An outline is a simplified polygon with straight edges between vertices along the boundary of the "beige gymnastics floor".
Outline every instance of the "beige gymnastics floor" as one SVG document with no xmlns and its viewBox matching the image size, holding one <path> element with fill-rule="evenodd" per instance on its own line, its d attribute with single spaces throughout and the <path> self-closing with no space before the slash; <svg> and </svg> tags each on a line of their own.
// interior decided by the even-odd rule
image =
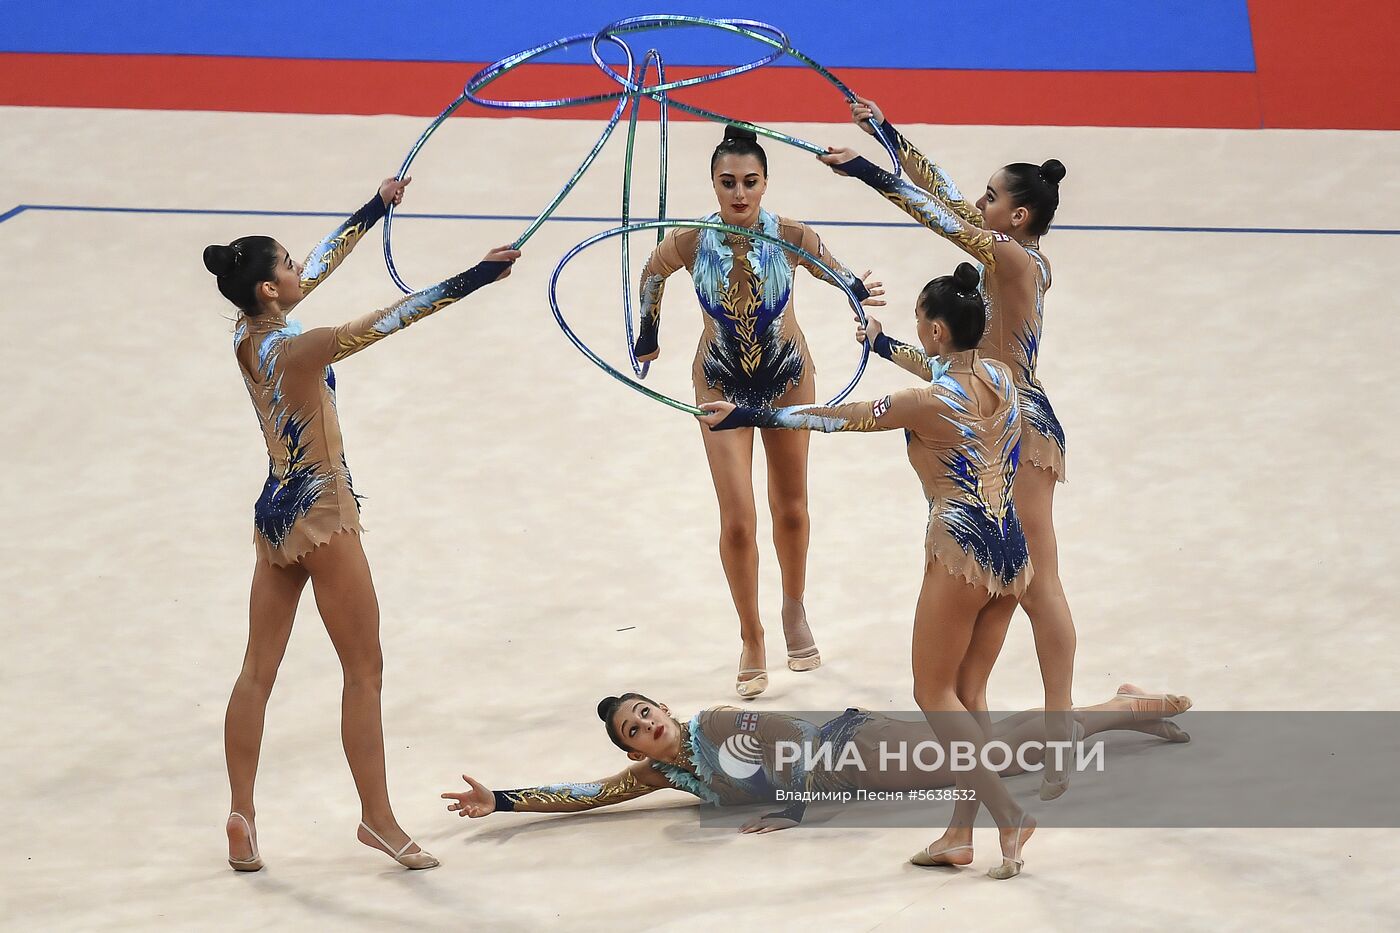
<svg viewBox="0 0 1400 933">
<path fill-rule="evenodd" d="M 756 838 L 700 827 L 679 794 L 589 817 L 455 819 L 436 798 L 464 769 L 497 786 L 602 776 L 620 765 L 592 711 L 600 695 L 640 688 L 686 711 L 731 700 L 737 635 L 714 545 L 717 515 L 694 424 L 606 379 L 560 338 L 544 299 L 556 258 L 601 223 L 549 223 L 528 245 L 515 277 L 339 367 L 341 412 L 383 608 L 391 784 L 402 823 L 444 860 L 441 870 L 411 876 L 352 840 L 358 808 L 337 741 L 338 666 L 308 600 L 271 705 L 258 804 L 266 872 L 238 877 L 223 864 L 222 712 L 242 651 L 251 551 L 247 519 L 266 469 L 252 415 L 230 355 L 228 314 L 198 258 L 202 246 L 251 232 L 272 233 L 301 253 L 334 223 L 331 218 L 29 211 L 0 223 L 0 371 L 4 394 L 0 770 L 0 924 L 17 929 L 522 929 L 761 928 L 1041 930 L 1377 928 L 1400 910 L 1392 883 L 1400 835 L 1389 831 L 1060 830 L 1036 836 L 1024 878 L 999 886 L 972 872 L 929 875 L 901 863 L 928 832 L 809 828 Z M 1201 709 L 1396 709 L 1396 535 L 1400 450 L 1394 442 L 1397 237 L 1062 231 L 1045 240 L 1055 267 L 1041 373 L 1068 431 L 1070 478 L 1057 503 L 1063 567 L 1080 634 L 1076 699 L 1097 701 L 1124 678 L 1192 695 Z M 396 167 L 423 123 L 415 119 L 0 109 L 0 213 L 14 204 L 350 212 Z M 1395 134 L 910 127 L 974 191 L 993 167 L 1015 158 L 1064 160 L 1064 224 L 1366 228 L 1396 225 Z M 896 436 L 814 438 L 809 612 L 828 663 L 816 674 L 777 673 L 761 708 L 911 708 L 907 653 L 925 510 Z M 593 122 L 453 120 L 424 155 L 405 210 L 527 215 L 547 201 L 598 131 Z M 835 253 L 854 268 L 877 267 L 895 300 L 887 319 L 903 332 L 916 288 L 960 257 L 918 228 L 822 227 Z M 775 145 L 768 207 L 809 220 L 898 221 L 902 216 L 855 183 Z M 450 273 L 518 233 L 519 221 L 402 220 L 399 264 L 416 285 Z M 622 360 L 616 243 L 586 253 L 562 278 L 566 309 L 586 339 Z M 335 322 L 394 298 L 373 237 L 299 314 L 308 323 Z M 828 391 L 846 379 L 856 360 L 847 313 L 835 291 L 803 281 L 798 305 Z M 706 166 L 716 127 L 675 126 L 671 202 L 676 215 L 709 213 Z M 670 292 L 657 386 L 684 396 L 698 316 L 686 285 Z M 991 689 L 999 709 L 1035 705 L 1040 686 L 1025 620 L 1016 623 Z M 615 213 L 622 140 L 615 141 L 561 213 Z M 780 659 L 775 560 L 765 544 L 763 588 L 774 662 Z M 852 126 L 787 127 L 817 141 L 864 142 Z M 900 386 L 901 373 L 873 364 L 858 397 Z M 649 128 L 640 173 L 652 177 Z M 993 863 L 985 834 L 978 869 Z"/>
</svg>

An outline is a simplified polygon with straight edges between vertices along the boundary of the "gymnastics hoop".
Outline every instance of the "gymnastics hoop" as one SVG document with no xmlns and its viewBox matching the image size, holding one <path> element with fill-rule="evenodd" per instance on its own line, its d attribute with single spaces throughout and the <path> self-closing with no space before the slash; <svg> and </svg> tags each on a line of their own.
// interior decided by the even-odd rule
<svg viewBox="0 0 1400 933">
<path fill-rule="evenodd" d="M 847 86 L 819 63 L 792 47 L 786 35 L 775 27 L 749 20 L 713 20 L 700 17 L 660 14 L 620 20 L 593 34 L 581 34 L 562 38 L 510 55 L 487 66 L 470 79 L 461 94 L 433 120 L 411 147 L 396 176 L 402 179 L 428 140 L 461 105 L 468 101 L 487 108 L 526 110 L 552 109 L 618 100 L 620 106 L 569 181 L 511 245 L 518 249 L 539 229 L 583 176 L 613 132 L 626 99 L 646 96 L 704 119 L 734 125 L 819 155 L 826 151 L 822 146 L 765 127 L 666 98 L 666 93 L 672 86 L 695 86 L 755 69 L 787 54 L 818 73 L 851 102 L 856 98 Z M 637 83 L 642 77 L 621 78 L 597 56 L 597 43 L 607 40 L 622 48 L 627 58 L 627 75 L 632 75 L 634 57 L 627 43 L 613 34 L 615 26 L 629 33 L 680 26 L 700 26 L 716 28 L 750 38 L 775 48 L 775 52 L 749 63 L 667 85 L 662 78 L 659 85 L 647 87 Z M 596 64 L 613 80 L 623 84 L 623 90 L 611 93 L 543 100 L 505 101 L 480 97 L 478 93 L 514 69 L 546 53 L 588 41 Z M 385 219 L 383 241 L 385 260 L 392 279 L 405 294 L 414 291 L 399 275 L 392 253 L 392 226 L 394 205 L 389 206 Z M 896 148 L 881 126 L 875 126 L 876 136 L 891 158 L 893 174 L 901 174 Z M 776 39 L 746 27 L 751 24 L 782 38 Z"/>
<path fill-rule="evenodd" d="M 621 226 L 589 238 L 567 252 L 551 276 L 550 301 L 558 325 L 579 350 L 608 373 L 658 401 L 696 415 L 701 411 L 639 385 L 607 364 L 572 332 L 558 307 L 556 285 L 563 266 L 589 245 L 614 236 L 622 236 L 623 315 L 628 357 L 635 376 L 645 379 L 650 367 L 635 357 L 630 274 L 630 234 L 655 228 L 659 244 L 667 227 L 714 229 L 769 241 L 811 260 L 846 291 L 861 321 L 865 314 L 851 288 L 822 261 L 796 246 L 757 231 L 704 221 L 668 222 L 665 217 L 667 179 L 669 106 L 714 122 L 737 126 L 766 137 L 820 155 L 827 150 L 811 142 L 759 125 L 670 99 L 669 92 L 743 74 L 790 56 L 829 82 L 850 103 L 856 99 L 852 91 L 831 72 L 792 46 L 785 32 L 756 20 L 707 18 L 672 14 L 655 14 L 617 20 L 597 32 L 564 37 L 512 54 L 485 67 L 468 81 L 461 94 L 432 121 L 411 147 L 396 176 L 402 179 L 428 140 L 465 101 L 488 108 L 510 110 L 543 110 L 615 101 L 617 105 L 599 136 L 567 182 L 511 245 L 518 250 L 558 208 L 592 165 L 630 105 L 621 210 Z M 619 36 L 661 29 L 699 26 L 717 29 L 749 38 L 773 48 L 772 52 L 742 64 L 695 77 L 667 82 L 661 53 L 651 48 L 638 66 L 630 46 Z M 615 92 L 565 98 L 512 101 L 482 97 L 480 93 L 509 72 L 549 52 L 586 42 L 595 65 L 622 89 Z M 631 182 L 638 113 L 643 97 L 656 101 L 660 109 L 660 178 L 657 222 L 630 223 Z M 386 266 L 394 283 L 406 294 L 414 291 L 399 274 L 392 252 L 393 205 L 389 205 L 384 222 L 383 247 Z M 620 73 L 604 61 L 598 47 L 605 41 L 621 48 L 627 62 Z M 901 172 L 895 144 L 881 125 L 873 125 L 875 136 L 889 155 L 896 177 Z M 829 404 L 837 404 L 856 386 L 868 362 L 869 345 L 864 345 L 855 377 Z M 645 85 L 648 69 L 655 64 L 657 84 Z"/>
</svg>

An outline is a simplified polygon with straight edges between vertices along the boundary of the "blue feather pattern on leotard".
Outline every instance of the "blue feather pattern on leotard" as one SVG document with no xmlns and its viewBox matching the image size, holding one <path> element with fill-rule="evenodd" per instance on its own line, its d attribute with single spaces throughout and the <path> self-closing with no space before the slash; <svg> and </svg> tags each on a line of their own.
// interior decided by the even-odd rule
<svg viewBox="0 0 1400 933">
<path fill-rule="evenodd" d="M 280 471 L 275 462 L 269 461 L 269 473 L 262 492 L 254 507 L 254 527 L 274 548 L 282 545 L 297 519 L 308 512 L 326 489 L 334 483 L 336 473 L 317 471 L 317 464 L 308 462 L 302 437 L 309 420 L 288 410 L 281 383 L 283 376 L 276 364 L 278 355 L 290 339 L 304 333 L 300 321 L 289 319 L 283 327 L 264 336 L 256 348 L 257 365 L 261 376 L 271 390 L 270 427 L 280 440 L 286 453 L 285 462 Z M 328 366 L 324 378 L 334 397 L 334 376 Z M 241 326 L 235 336 L 236 344 L 246 333 L 246 328 Z"/>
<path fill-rule="evenodd" d="M 334 482 L 334 474 L 319 473 L 305 459 L 306 450 L 302 443 L 302 434 L 305 427 L 304 421 L 292 416 L 284 421 L 280 435 L 286 447 L 287 460 L 280 477 L 275 464 L 269 463 L 269 475 L 263 491 L 254 508 L 255 529 L 274 547 L 279 547 L 286 538 L 296 520 L 308 512 L 324 490 Z"/>
<path fill-rule="evenodd" d="M 971 400 L 962 386 L 945 372 L 933 380 L 933 384 L 948 391 L 936 394 L 954 413 L 945 419 L 958 427 L 966 442 L 940 458 L 943 466 L 962 494 L 961 498 L 946 497 L 929 519 L 940 521 L 960 548 L 974 557 L 980 565 L 998 577 L 1003 585 L 1010 586 L 1029 560 L 1023 532 L 1012 501 L 1014 475 L 1019 463 L 1019 412 L 1016 406 L 1009 407 L 999 433 L 984 448 L 1000 463 L 1004 484 L 997 502 L 989 502 L 980 476 L 986 464 L 976 433 L 967 421 L 969 412 L 961 400 Z M 999 369 L 987 361 L 982 361 L 983 369 L 997 389 L 1006 394 L 1013 390 Z"/>
<path fill-rule="evenodd" d="M 1063 428 L 1044 390 L 1036 376 L 1036 370 L 1043 323 L 1045 288 L 1038 286 L 1036 291 L 1033 322 L 1027 322 L 1021 332 L 1014 335 L 1019 353 L 1016 363 L 1018 370 L 1018 389 L 1024 429 L 1029 429 L 1053 441 L 1063 456 L 1066 442 Z M 1027 246 L 1026 251 L 1038 269 L 1040 282 L 1048 282 L 1049 266 L 1037 249 Z"/>
<path fill-rule="evenodd" d="M 719 327 L 705 351 L 702 367 L 708 385 L 719 387 L 727 399 L 741 405 L 759 406 L 768 404 L 803 377 L 805 359 L 796 341 L 782 338 L 782 315 L 791 294 L 792 272 L 781 247 L 766 240 L 751 239 L 744 258 L 748 268 L 731 284 L 735 258 L 726 235 L 713 229 L 702 229 L 691 274 L 702 309 Z M 769 212 L 760 209 L 760 230 L 775 239 L 780 236 L 778 219 Z M 712 214 L 706 221 L 718 221 L 719 214 Z"/>
</svg>

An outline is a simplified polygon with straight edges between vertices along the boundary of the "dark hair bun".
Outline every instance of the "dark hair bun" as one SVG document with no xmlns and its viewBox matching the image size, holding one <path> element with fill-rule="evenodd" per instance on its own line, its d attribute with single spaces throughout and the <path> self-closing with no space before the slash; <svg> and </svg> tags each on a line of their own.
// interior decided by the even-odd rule
<svg viewBox="0 0 1400 933">
<path fill-rule="evenodd" d="M 733 139 L 753 141 L 757 142 L 757 134 L 750 130 L 730 124 L 726 124 L 724 136 L 725 140 Z"/>
<path fill-rule="evenodd" d="M 980 275 L 976 267 L 969 263 L 963 261 L 956 268 L 952 276 L 953 281 L 959 293 L 975 293 L 980 282 Z"/>
<path fill-rule="evenodd" d="M 203 262 L 209 272 L 220 277 L 228 274 L 234 268 L 237 258 L 237 253 L 231 246 L 217 245 L 208 245 L 203 252 Z"/>
<path fill-rule="evenodd" d="M 1041 164 L 1039 171 L 1040 175 L 1047 183 L 1057 186 L 1066 174 L 1066 168 L 1058 159 L 1050 159 Z"/>
<path fill-rule="evenodd" d="M 609 696 L 600 701 L 597 706 L 597 713 L 600 719 L 605 723 L 609 722 L 611 712 L 620 701 L 619 697 Z"/>
</svg>

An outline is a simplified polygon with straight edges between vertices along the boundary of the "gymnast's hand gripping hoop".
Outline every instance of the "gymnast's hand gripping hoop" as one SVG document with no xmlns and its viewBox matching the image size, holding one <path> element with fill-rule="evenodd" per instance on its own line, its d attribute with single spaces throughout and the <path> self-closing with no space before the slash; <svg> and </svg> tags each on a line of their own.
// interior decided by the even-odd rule
<svg viewBox="0 0 1400 933">
<path fill-rule="evenodd" d="M 799 247 L 757 231 L 706 221 L 669 221 L 665 219 L 668 145 L 668 108 L 672 106 L 704 119 L 745 128 L 757 134 L 820 155 L 826 148 L 775 130 L 673 100 L 668 93 L 745 73 L 791 56 L 832 84 L 850 103 L 856 99 L 848 87 L 821 65 L 792 46 L 786 34 L 772 25 L 746 19 L 716 19 L 660 13 L 619 20 L 594 33 L 565 37 L 510 55 L 482 69 L 468 81 L 462 93 L 433 120 L 410 149 L 397 174 L 401 179 L 440 125 L 467 101 L 483 107 L 508 110 L 544 110 L 614 101 L 618 104 L 597 140 L 568 181 L 512 244 L 518 250 L 558 208 L 596 159 L 630 104 L 621 209 L 621 226 L 596 234 L 573 247 L 560 261 L 550 279 L 550 307 L 563 333 L 584 355 L 610 375 L 648 397 L 690 414 L 704 414 L 700 409 L 651 390 L 610 366 L 576 336 L 564 318 L 557 302 L 557 283 L 564 266 L 587 247 L 614 236 L 622 236 L 622 276 L 625 332 L 629 359 L 636 376 L 645 378 L 650 365 L 638 361 L 634 353 L 629 240 L 633 231 L 656 230 L 659 243 L 668 227 L 689 227 L 710 229 L 768 241 L 810 261 L 841 286 L 861 322 L 866 319 L 858 298 L 846 282 L 822 261 Z M 699 26 L 738 34 L 771 47 L 773 51 L 751 61 L 708 74 L 667 82 L 662 56 L 651 48 L 637 66 L 631 47 L 619 36 L 659 29 Z M 588 42 L 591 58 L 603 73 L 623 87 L 617 92 L 553 99 L 509 101 L 480 97 L 480 92 L 512 70 L 550 52 Z M 643 97 L 656 101 L 660 109 L 660 178 L 657 221 L 630 223 L 631 180 L 638 113 Z M 383 244 L 386 266 L 395 284 L 405 293 L 413 292 L 399 274 L 391 252 L 394 208 L 391 204 L 384 220 Z M 868 362 L 869 346 L 865 343 L 854 378 L 827 404 L 836 405 L 855 388 Z M 620 73 L 601 59 L 600 45 L 606 42 L 621 49 L 627 61 Z M 890 157 L 895 175 L 901 171 L 894 143 L 878 125 L 874 133 Z M 655 64 L 657 84 L 645 85 L 649 68 Z"/>
</svg>

